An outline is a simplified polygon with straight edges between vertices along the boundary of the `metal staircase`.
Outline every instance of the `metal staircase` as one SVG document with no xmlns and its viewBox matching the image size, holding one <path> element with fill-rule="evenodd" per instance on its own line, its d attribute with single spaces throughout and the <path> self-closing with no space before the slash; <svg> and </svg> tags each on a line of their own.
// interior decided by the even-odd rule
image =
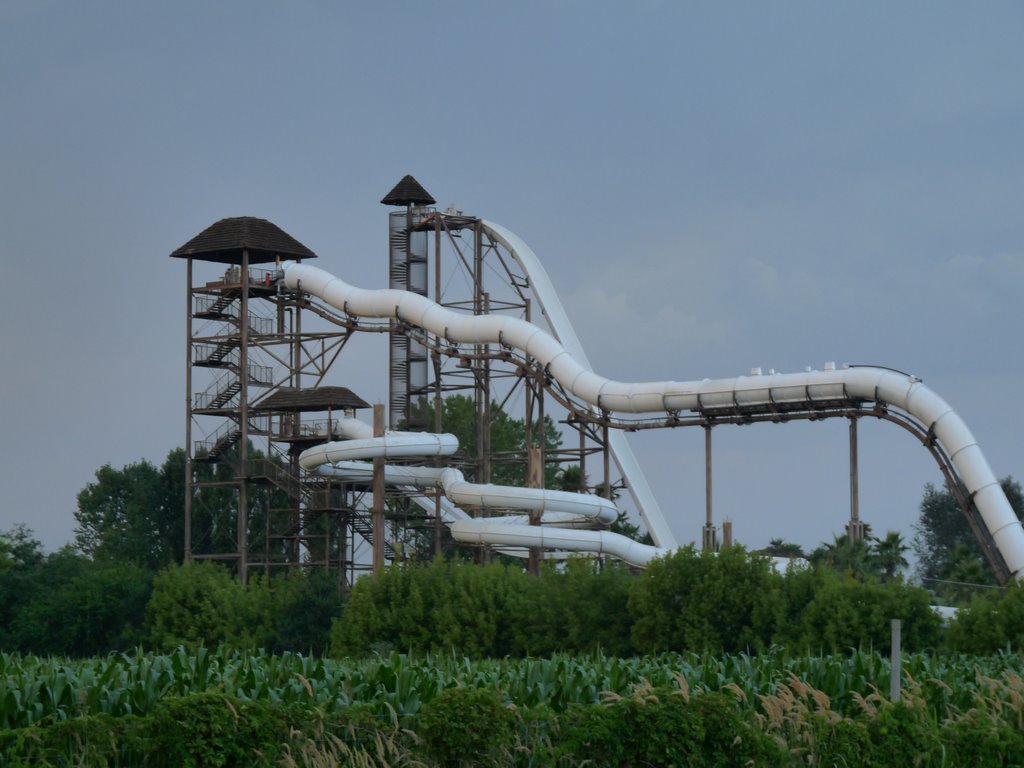
<svg viewBox="0 0 1024 768">
<path fill-rule="evenodd" d="M 336 486 L 327 479 L 310 476 L 303 480 L 293 474 L 286 466 L 267 458 L 249 460 L 246 470 L 247 477 L 264 479 L 277 488 L 285 492 L 292 501 L 298 500 L 300 508 L 307 514 L 346 511 L 353 530 L 372 545 L 373 533 L 371 518 L 363 511 L 347 508 Z M 302 523 L 298 522 L 299 529 L 292 529 L 273 538 L 309 542 L 319 539 L 326 540 L 326 536 L 302 531 Z M 395 561 L 397 554 L 391 543 L 385 539 L 384 546 L 385 558 Z M 294 507 L 270 509 L 270 514 L 279 515 L 295 513 Z"/>
<path fill-rule="evenodd" d="M 227 312 L 228 308 L 234 303 L 236 297 L 229 294 L 220 294 L 216 296 L 202 296 L 196 297 L 196 303 L 193 317 L 200 319 L 209 319 L 222 320 L 237 317 L 238 312 Z"/>
</svg>

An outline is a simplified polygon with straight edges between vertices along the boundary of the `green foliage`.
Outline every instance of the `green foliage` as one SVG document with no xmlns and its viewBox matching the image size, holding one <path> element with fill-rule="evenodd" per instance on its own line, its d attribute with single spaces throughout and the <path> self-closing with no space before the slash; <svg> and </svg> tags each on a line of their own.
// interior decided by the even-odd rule
<svg viewBox="0 0 1024 768">
<path fill-rule="evenodd" d="M 629 609 L 634 621 L 632 635 L 634 647 L 642 653 L 655 653 L 670 650 L 708 650 L 732 652 L 749 648 L 760 649 L 770 645 L 772 615 L 769 608 L 775 604 L 779 578 L 772 570 L 768 557 L 748 553 L 741 547 L 726 547 L 718 553 L 697 550 L 691 545 L 651 563 L 633 586 L 629 599 Z"/>
<path fill-rule="evenodd" d="M 81 657 L 129 648 L 141 639 L 144 611 L 150 592 L 151 574 L 147 571 L 130 563 L 94 562 L 66 549 L 42 559 L 31 558 L 28 564 L 0 573 L 0 611 L 5 619 L 0 630 L 0 648 L 25 652 L 63 654 Z"/>
<path fill-rule="evenodd" d="M 886 581 L 892 581 L 899 577 L 908 564 L 904 555 L 910 548 L 904 544 L 902 535 L 895 531 L 888 531 L 883 539 L 871 535 L 870 526 L 865 525 L 865 536 L 861 539 L 853 540 L 846 534 L 836 535 L 831 543 L 826 542 L 812 552 L 809 559 L 816 565 L 825 566 L 840 573 L 848 574 L 861 579 L 874 578 Z"/>
<path fill-rule="evenodd" d="M 503 485 L 527 486 L 525 455 L 526 443 L 525 419 L 515 419 L 505 412 L 496 401 L 491 403 L 490 448 L 494 457 L 492 461 L 490 482 Z M 446 397 L 442 404 L 442 430 L 458 437 L 460 447 L 457 456 L 471 460 L 477 457 L 477 438 L 475 404 L 473 398 L 466 395 L 457 394 Z M 539 446 L 542 435 L 546 451 L 556 450 L 562 444 L 562 437 L 556 425 L 549 417 L 545 417 L 542 429 L 540 421 L 533 423 L 531 433 L 533 446 Z M 545 487 L 557 489 L 559 472 L 557 465 L 549 465 L 545 470 Z M 434 426 L 434 407 L 432 402 L 428 404 L 426 424 Z M 469 471 L 469 478 L 474 481 L 473 472 Z"/>
<path fill-rule="evenodd" d="M 159 468 L 144 460 L 116 469 L 106 464 L 95 472 L 95 479 L 79 492 L 77 499 L 75 547 L 91 559 L 131 563 L 155 571 L 167 565 L 183 562 L 186 455 L 182 448 L 171 450 Z M 235 487 L 212 487 L 196 488 L 193 498 L 193 551 L 202 554 L 230 552 L 235 548 L 238 497 Z M 249 493 L 249 545 L 254 552 L 266 547 L 266 518 L 271 508 L 288 506 L 287 496 L 278 489 L 258 488 Z M 194 468 L 197 481 L 230 481 L 236 476 L 231 464 L 237 460 L 237 445 L 224 462 L 213 463 L 195 462 Z M 263 458 L 263 454 L 250 443 L 247 456 L 253 460 Z M 275 554 L 283 552 L 284 543 L 275 542 L 270 549 L 277 547 Z"/>
<path fill-rule="evenodd" d="M 151 749 L 149 765 L 171 768 L 204 768 L 208 766 L 245 766 L 259 764 L 271 765 L 271 759 L 285 741 L 289 732 L 286 716 L 279 708 L 269 707 L 260 702 L 245 702 L 222 693 L 208 692 L 181 698 L 169 698 L 161 701 L 154 711 L 147 734 Z"/>
<path fill-rule="evenodd" d="M 145 764 L 148 747 L 143 726 L 139 719 L 131 716 L 120 717 L 102 714 L 72 718 L 16 730 L 0 731 L 0 765 L 23 766 L 54 766 L 77 765 L 98 767 Z"/>
<path fill-rule="evenodd" d="M 918 560 L 918 574 L 948 599 L 961 599 L 965 596 L 956 584 L 944 584 L 940 582 L 962 582 L 980 584 L 994 584 L 994 577 L 984 558 L 979 545 L 951 491 L 947 488 L 939 489 L 927 483 L 920 506 L 920 515 L 915 527 L 913 547 Z M 1024 517 L 1024 491 L 1019 483 L 1008 476 L 1000 481 L 1009 502 L 1018 518 Z"/>
<path fill-rule="evenodd" d="M 707 692 L 691 696 L 678 688 L 654 688 L 642 685 L 629 698 L 612 698 L 605 707 L 577 706 L 570 709 L 564 719 L 557 750 L 561 757 L 584 761 L 589 765 L 602 766 L 696 765 L 709 766 L 737 766 L 778 764 L 783 754 L 775 742 L 755 727 L 752 713 L 740 707 L 734 698 L 723 694 Z"/>
<path fill-rule="evenodd" d="M 871 765 L 887 765 L 916 766 L 936 764 L 941 757 L 942 751 L 939 729 L 919 700 L 911 699 L 895 704 L 883 704 L 866 725 L 870 746 Z"/>
<path fill-rule="evenodd" d="M 303 652 L 313 655 L 322 655 L 327 649 L 332 622 L 342 614 L 342 599 L 337 575 L 322 569 L 317 569 L 282 577 L 276 576 L 270 581 L 272 622 L 269 635 L 266 639 L 265 647 L 269 652 L 280 653 L 287 651 Z"/>
<path fill-rule="evenodd" d="M 931 608 L 928 592 L 900 581 L 863 580 L 825 568 L 793 567 L 785 574 L 775 573 L 768 558 L 733 547 L 714 554 L 689 547 L 653 563 L 639 575 L 623 565 L 579 557 L 557 566 L 546 564 L 538 578 L 526 575 L 519 566 L 498 564 L 484 566 L 439 560 L 427 566 L 394 567 L 375 578 L 362 578 L 352 590 L 343 614 L 331 626 L 331 649 L 334 656 L 361 655 L 374 651 L 457 652 L 476 658 L 551 654 L 560 651 L 622 655 L 671 651 L 760 652 L 777 643 L 797 649 L 845 651 L 855 647 L 888 648 L 891 618 L 903 621 L 903 645 L 909 650 L 938 647 L 941 620 Z"/>
<path fill-rule="evenodd" d="M 455 649 L 472 656 L 504 655 L 508 652 L 511 634 L 509 604 L 515 585 L 521 585 L 527 578 L 523 572 L 498 563 L 480 566 L 437 560 L 427 566 L 393 567 L 374 577 L 360 579 L 352 589 L 343 616 L 334 621 L 331 638 L 332 653 L 339 655 L 364 654 L 372 650 L 389 649 L 440 651 Z"/>
<path fill-rule="evenodd" d="M 548 563 L 538 578 L 525 574 L 520 566 L 498 563 L 482 566 L 456 561 L 437 560 L 426 566 L 393 567 L 376 577 L 361 578 L 351 590 L 343 615 L 333 623 L 330 648 L 335 656 L 359 655 L 374 651 L 442 652 L 452 650 L 477 658 L 549 654 L 561 650 L 631 653 L 630 632 L 632 621 L 627 609 L 628 593 L 635 580 L 627 567 L 582 559 L 569 561 L 561 571 Z"/>
<path fill-rule="evenodd" d="M 994 716 L 984 707 L 972 709 L 947 721 L 942 729 L 942 746 L 948 754 L 947 764 L 980 768 L 998 768 L 1015 764 L 1010 762 L 1011 756 L 1024 755 L 1024 729 L 1020 728 L 1019 723 L 1008 722 L 1004 719 Z"/>
<path fill-rule="evenodd" d="M 426 755 L 444 766 L 493 766 L 512 741 L 515 718 L 512 710 L 506 706 L 499 691 L 487 688 L 446 688 L 425 705 L 419 715 L 417 725 L 423 739 Z"/>
<path fill-rule="evenodd" d="M 1013 765 L 1008 757 L 1024 754 L 1024 658 L 1017 654 L 983 657 L 906 655 L 902 702 L 890 705 L 876 691 L 888 688 L 888 661 L 878 653 L 856 652 L 848 656 L 794 657 L 774 650 L 758 656 L 671 655 L 627 658 L 558 656 L 544 659 L 471 661 L 450 655 L 427 658 L 393 656 L 335 662 L 296 655 L 266 656 L 200 649 L 191 654 L 181 649 L 165 657 L 136 653 L 81 660 L 0 656 L 0 764 L 9 765 L 457 765 L 461 762 L 494 765 L 851 765 Z"/>
<path fill-rule="evenodd" d="M 549 573 L 544 576 L 562 596 L 562 609 L 559 613 L 563 626 L 561 631 L 566 641 L 559 649 L 582 653 L 603 653 L 614 656 L 626 656 L 633 652 L 631 636 L 633 621 L 628 609 L 630 591 L 637 579 L 626 564 L 611 560 L 604 562 L 588 558 L 571 559 L 562 574 Z"/>
<path fill-rule="evenodd" d="M 223 643 L 240 648 L 254 648 L 265 644 L 272 631 L 272 604 L 269 590 L 263 580 L 254 579 L 247 589 L 223 567 L 209 562 L 194 562 L 179 566 L 169 566 L 154 577 L 152 595 L 146 609 L 146 627 L 153 647 L 166 650 L 179 646 L 194 648 L 201 645 L 213 646 Z"/>
<path fill-rule="evenodd" d="M 940 637 L 941 618 L 931 609 L 929 594 L 925 590 L 899 582 L 860 581 L 852 576 L 823 573 L 810 601 L 802 612 L 799 623 L 801 634 L 795 646 L 815 650 L 823 650 L 835 653 L 859 647 L 888 650 L 891 639 L 891 619 L 902 619 L 902 646 L 908 650 L 920 650 L 937 647 Z"/>
<path fill-rule="evenodd" d="M 1003 650 L 1018 652 L 1024 651 L 1024 586 L 1014 582 L 1001 591 L 991 590 L 973 599 L 966 607 L 959 610 L 950 625 L 948 632 L 948 642 L 951 648 L 961 652 L 990 654 Z"/>
<path fill-rule="evenodd" d="M 75 539 L 76 546 L 90 558 L 127 562 L 154 570 L 179 559 L 183 552 L 183 498 L 177 488 L 183 485 L 184 476 L 172 477 L 177 466 L 184 472 L 183 450 L 172 451 L 161 470 L 144 460 L 117 470 L 107 464 L 95 472 L 95 480 L 79 492 L 77 501 Z"/>
<path fill-rule="evenodd" d="M 41 562 L 44 558 L 40 543 L 29 528 L 23 524 L 17 524 L 7 531 L 0 532 L 0 574 L 16 569 L 34 566 Z"/>
</svg>

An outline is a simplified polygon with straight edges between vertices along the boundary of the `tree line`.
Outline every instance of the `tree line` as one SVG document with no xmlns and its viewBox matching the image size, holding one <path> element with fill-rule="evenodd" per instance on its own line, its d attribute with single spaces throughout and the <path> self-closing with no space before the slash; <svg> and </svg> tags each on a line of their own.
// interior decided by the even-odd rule
<svg viewBox="0 0 1024 768">
<path fill-rule="evenodd" d="M 928 591 L 899 578 L 887 581 L 821 565 L 793 565 L 780 574 L 770 557 L 733 546 L 714 553 L 685 547 L 637 572 L 619 562 L 582 558 L 547 565 L 539 576 L 529 576 L 518 562 L 496 562 L 486 565 L 439 558 L 432 563 L 396 565 L 376 577 L 366 576 L 345 592 L 326 571 L 298 572 L 269 581 L 259 575 L 245 587 L 224 567 L 207 561 L 168 566 L 154 574 L 134 564 L 90 560 L 67 549 L 46 557 L 22 529 L 5 536 L 7 558 L 0 574 L 0 650 L 83 657 L 141 646 L 155 650 L 223 645 L 240 649 L 350 656 L 394 651 L 453 651 L 473 657 L 542 656 L 558 652 L 630 655 L 680 651 L 757 653 L 780 646 L 794 653 L 843 653 L 852 648 L 886 649 L 891 618 L 902 618 L 904 649 L 991 653 L 1004 649 L 1024 650 L 1024 587 L 1014 586 L 973 598 L 948 627 L 944 627 Z"/>
</svg>

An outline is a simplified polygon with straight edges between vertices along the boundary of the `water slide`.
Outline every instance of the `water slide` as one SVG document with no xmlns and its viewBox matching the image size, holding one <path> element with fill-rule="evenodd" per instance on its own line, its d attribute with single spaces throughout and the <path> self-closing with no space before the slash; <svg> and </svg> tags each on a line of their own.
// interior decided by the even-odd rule
<svg viewBox="0 0 1024 768">
<path fill-rule="evenodd" d="M 442 491 L 449 504 L 443 513 L 455 539 L 463 542 L 489 544 L 501 550 L 509 548 L 536 547 L 560 553 L 580 551 L 609 554 L 636 566 L 645 566 L 652 558 L 669 553 L 670 549 L 645 545 L 610 531 L 579 530 L 576 526 L 609 525 L 617 519 L 618 511 L 612 500 L 580 493 L 467 482 L 460 470 L 449 468 L 384 465 L 384 483 L 407 488 L 435 487 Z M 305 470 L 353 482 L 370 483 L 374 466 L 366 460 L 377 458 L 388 459 L 453 455 L 458 449 L 458 439 L 452 434 L 389 431 L 379 437 L 373 437 L 371 426 L 355 419 L 346 418 L 338 420 L 336 428 L 343 439 L 311 447 L 300 454 L 299 463 Z M 459 507 L 541 513 L 541 526 L 531 526 L 529 514 L 473 519 Z"/>
<path fill-rule="evenodd" d="M 502 315 L 469 315 L 450 310 L 421 295 L 393 289 L 359 289 L 317 267 L 293 262 L 282 263 L 285 286 L 312 294 L 338 310 L 362 318 L 392 318 L 458 344 L 495 344 L 514 349 L 534 360 L 574 398 L 592 408 L 623 414 L 702 413 L 715 409 L 813 408 L 834 401 L 873 402 L 903 411 L 917 420 L 947 455 L 954 472 L 970 494 L 984 524 L 1014 579 L 1024 577 L 1024 528 L 1018 520 L 969 428 L 945 401 L 916 378 L 887 368 L 863 367 L 690 381 L 621 382 L 602 377 L 591 369 L 548 280 L 541 292 L 548 301 L 542 309 L 565 342 L 526 320 Z M 562 550 L 603 552 L 640 565 L 669 549 L 664 547 L 646 547 L 606 531 L 586 531 L 563 527 L 529 526 L 516 521 L 466 518 L 451 522 L 452 537 L 460 541 L 504 546 L 558 548 Z M 358 438 L 313 448 L 301 460 L 306 468 L 329 466 L 338 461 L 403 455 L 402 438 L 423 433 L 390 433 L 390 449 L 386 438 Z M 536 489 L 516 488 L 502 490 L 501 505 L 511 496 L 524 493 L 522 509 L 539 509 Z M 488 224 L 493 233 L 522 258 L 525 246 L 509 232 Z M 644 516 L 654 535 L 652 519 L 663 526 L 661 541 L 672 541 L 662 518 L 648 505 Z M 425 455 L 443 455 L 440 435 L 438 444 L 419 444 Z M 340 447 L 360 439 L 365 442 L 345 453 Z M 570 494 L 597 501 L 598 497 Z"/>
</svg>

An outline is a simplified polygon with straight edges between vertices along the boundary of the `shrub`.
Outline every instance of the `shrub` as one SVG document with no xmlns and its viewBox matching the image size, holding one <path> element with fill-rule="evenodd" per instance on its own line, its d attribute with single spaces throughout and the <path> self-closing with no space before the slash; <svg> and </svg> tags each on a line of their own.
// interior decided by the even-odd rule
<svg viewBox="0 0 1024 768">
<path fill-rule="evenodd" d="M 181 646 L 192 649 L 201 645 L 214 646 L 223 643 L 236 648 L 251 649 L 266 645 L 272 631 L 272 611 L 271 594 L 264 579 L 254 579 L 246 588 L 225 568 L 211 562 L 194 562 L 179 566 L 169 566 L 154 577 L 152 594 L 146 608 L 146 624 L 153 647 L 166 651 Z"/>
<path fill-rule="evenodd" d="M 640 653 L 657 653 L 667 651 L 716 651 L 734 652 L 747 649 L 761 650 L 770 644 L 773 612 L 765 608 L 775 603 L 780 577 L 773 572 L 769 558 L 747 552 L 740 546 L 723 548 L 720 552 L 698 551 L 691 545 L 651 563 L 634 584 L 629 596 L 628 607 L 633 620 L 632 643 Z"/>
<path fill-rule="evenodd" d="M 940 640 L 941 620 L 931 607 L 929 595 L 925 590 L 899 582 L 860 581 L 853 576 L 826 575 L 800 617 L 801 632 L 798 646 L 813 651 L 845 652 L 852 648 L 870 648 L 885 652 L 891 647 L 891 619 L 902 619 L 902 648 L 908 651 L 922 650 L 935 647 Z"/>
<path fill-rule="evenodd" d="M 974 598 L 968 606 L 959 610 L 949 626 L 948 643 L 955 650 L 966 653 L 991 654 L 1006 648 L 1018 652 L 1024 649 L 1024 587 L 1015 582 L 1000 592 L 993 591 Z"/>
<path fill-rule="evenodd" d="M 417 723 L 427 756 L 446 766 L 494 765 L 503 754 L 508 755 L 513 745 L 515 718 L 513 711 L 504 704 L 502 697 L 496 690 L 488 688 L 447 688 L 422 707 Z"/>
<path fill-rule="evenodd" d="M 691 696 L 681 689 L 655 689 L 641 685 L 631 697 L 614 699 L 604 706 L 580 705 L 570 708 L 564 716 L 555 750 L 556 758 L 599 766 L 695 765 L 719 767 L 780 764 L 783 753 L 774 740 L 754 725 L 750 712 L 740 706 L 734 698 L 726 694 L 703 692 Z"/>
<path fill-rule="evenodd" d="M 282 750 L 292 728 L 282 707 L 262 702 L 243 702 L 221 693 L 210 692 L 165 699 L 157 707 L 149 720 L 147 732 L 150 752 L 148 765 L 171 768 L 204 768 L 208 766 L 243 766 L 267 764 Z"/>
</svg>

